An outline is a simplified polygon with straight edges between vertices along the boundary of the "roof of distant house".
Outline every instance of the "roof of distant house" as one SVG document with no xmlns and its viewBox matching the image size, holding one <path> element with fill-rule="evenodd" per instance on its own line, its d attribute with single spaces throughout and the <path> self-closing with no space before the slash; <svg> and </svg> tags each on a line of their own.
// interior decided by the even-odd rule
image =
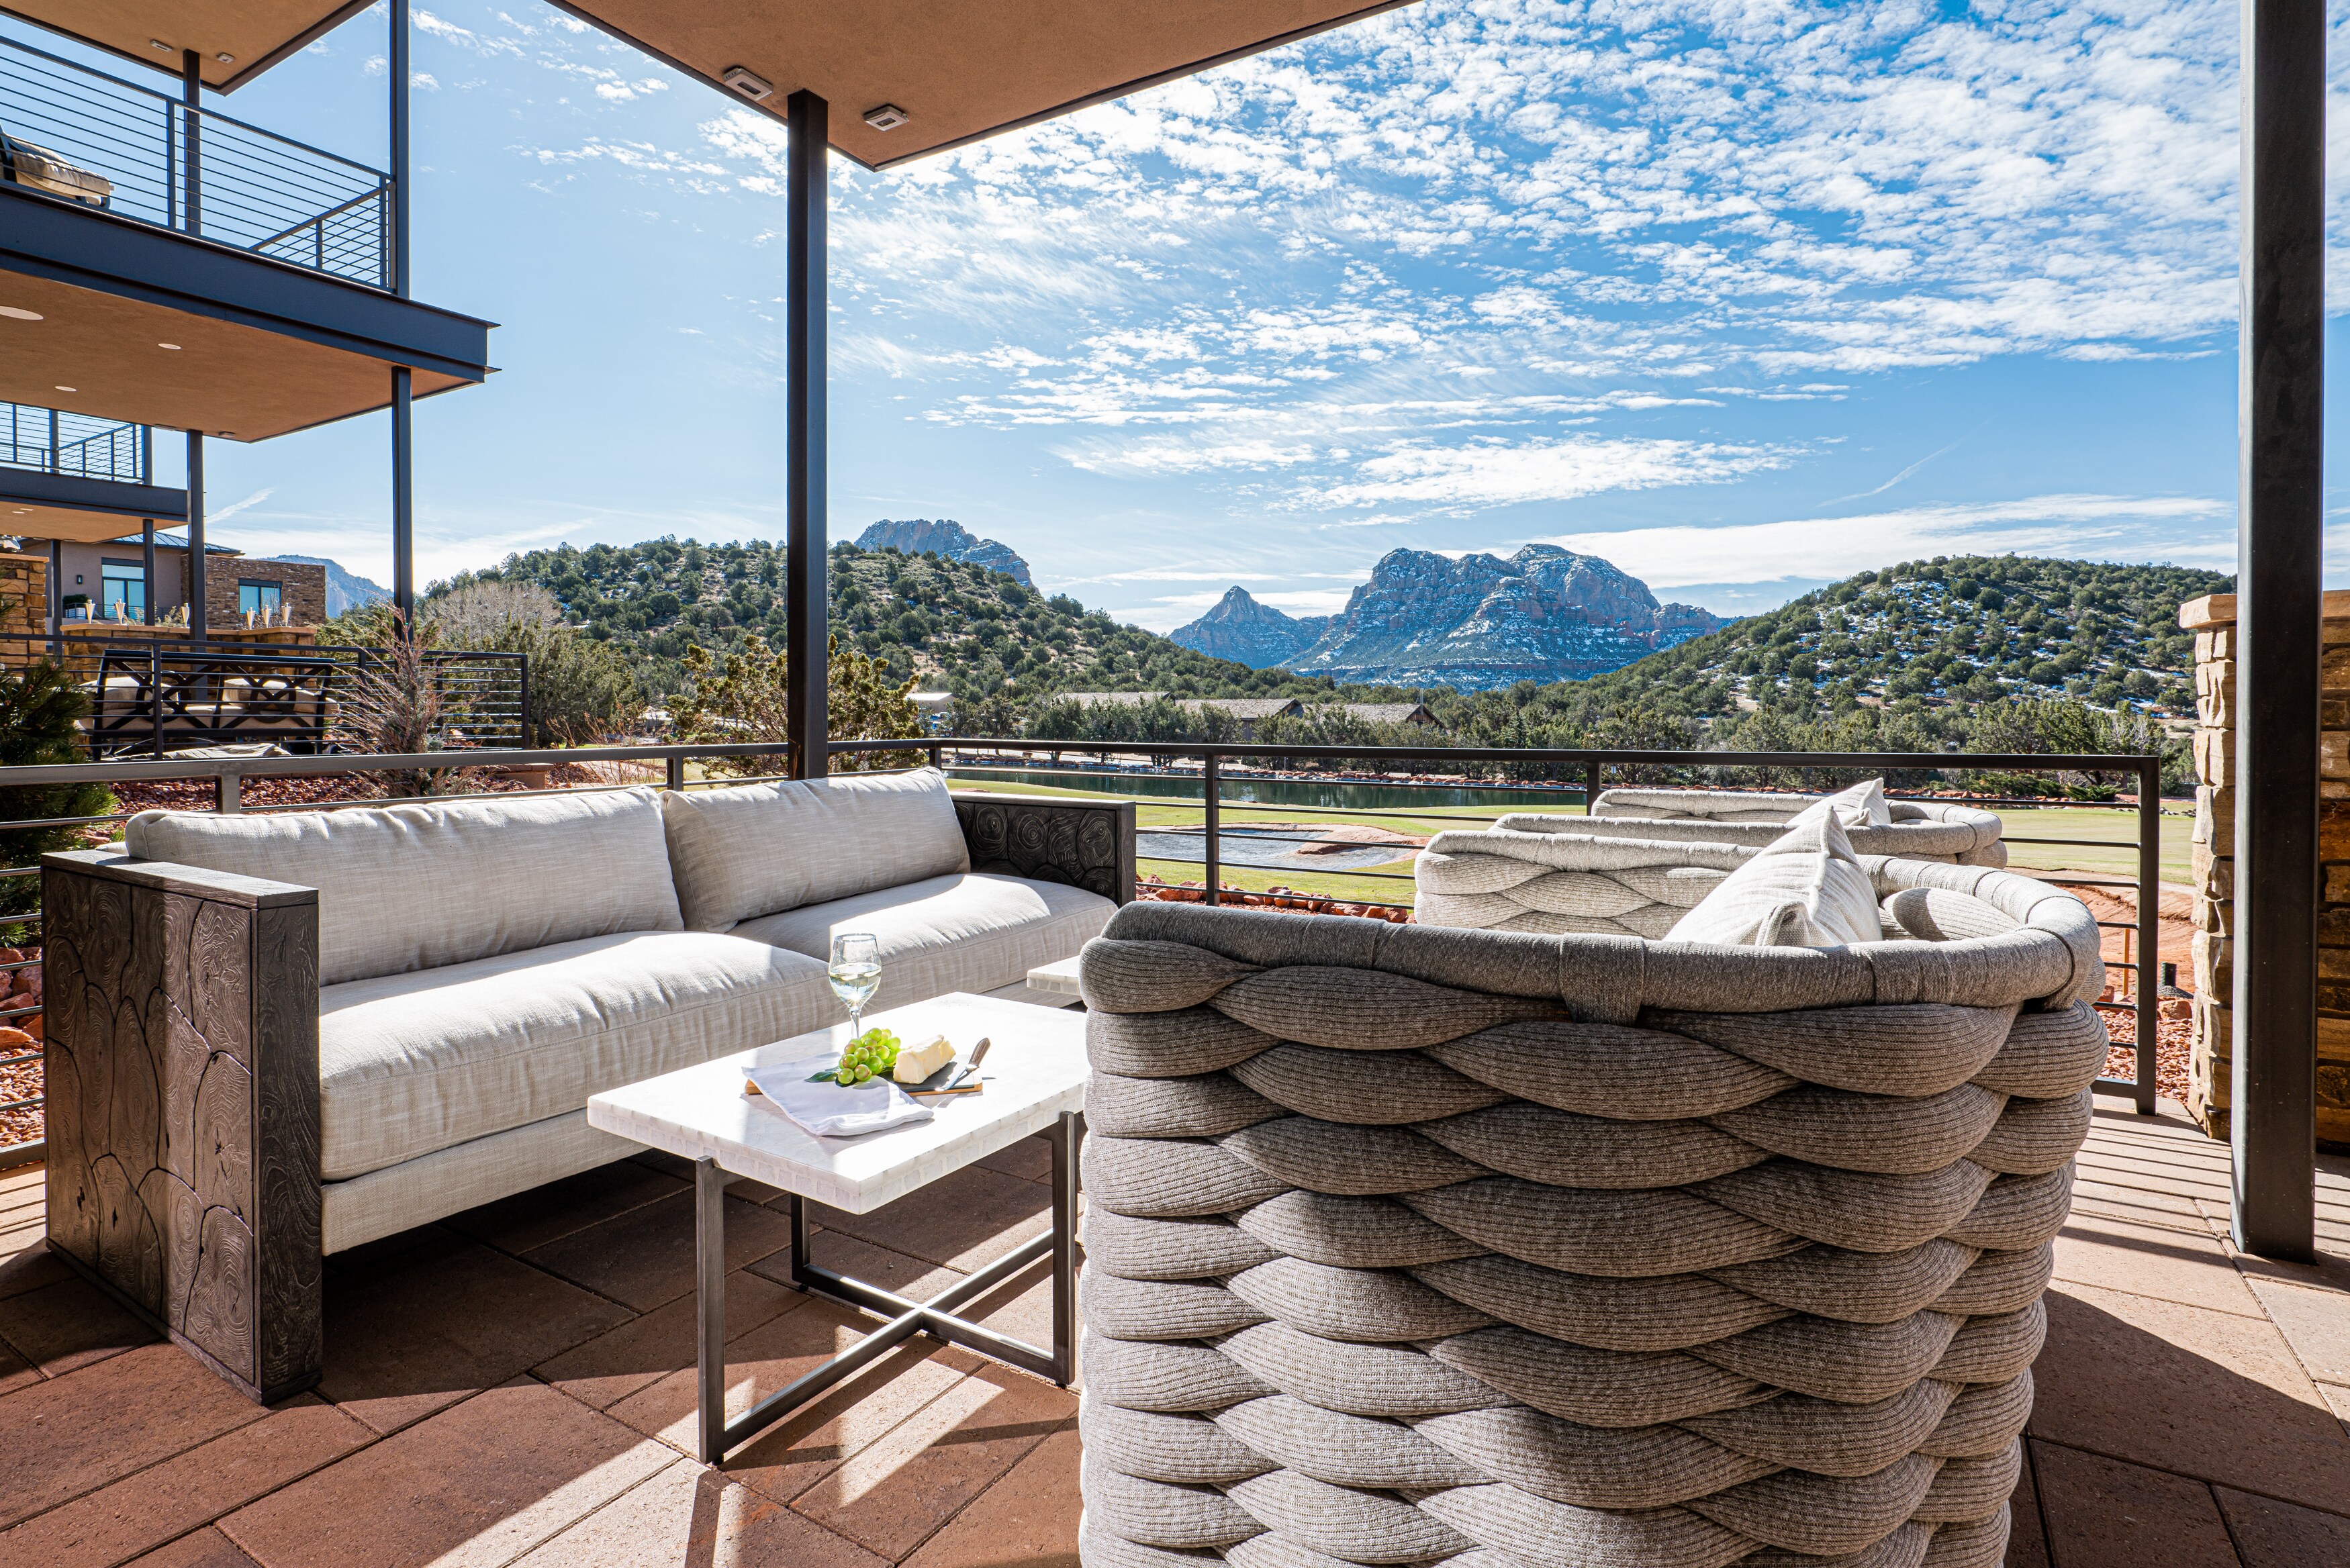
<svg viewBox="0 0 2350 1568">
<path fill-rule="evenodd" d="M 1434 717 L 1424 705 L 1417 702 L 1377 703 L 1354 702 L 1343 704 L 1344 711 L 1349 715 L 1370 722 L 1388 723 L 1418 722 L 1434 722 Z"/>
<path fill-rule="evenodd" d="M 154 535 L 156 547 L 184 550 L 188 547 L 184 533 L 168 533 L 159 529 Z M 241 556 L 243 551 L 207 540 L 204 550 L 207 556 Z M 128 534 L 110 540 L 109 544 L 143 547 L 143 535 L 140 534 Z"/>
</svg>

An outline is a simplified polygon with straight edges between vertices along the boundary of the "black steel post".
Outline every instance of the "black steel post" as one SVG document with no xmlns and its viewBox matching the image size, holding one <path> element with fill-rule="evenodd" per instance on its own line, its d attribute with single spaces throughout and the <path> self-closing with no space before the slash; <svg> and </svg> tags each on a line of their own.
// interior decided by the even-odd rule
<svg viewBox="0 0 2350 1568">
<path fill-rule="evenodd" d="M 723 1230 L 726 1176 L 710 1158 L 695 1162 L 697 1382 L 699 1423 L 698 1456 L 704 1464 L 717 1465 L 725 1454 L 724 1370 L 725 1275 Z"/>
<path fill-rule="evenodd" d="M 1586 763 L 1585 776 L 1586 814 L 1587 817 L 1596 815 L 1596 804 L 1601 791 L 1602 773 L 1602 764 L 1596 760 Z"/>
<path fill-rule="evenodd" d="M 2155 979 L 2158 972 L 2160 841 L 2160 763 L 2149 761 L 2140 763 L 2138 782 L 2137 912 L 2137 961 L 2134 979 L 2136 1010 L 2135 1109 L 2143 1116 L 2156 1112 L 2159 986 Z"/>
<path fill-rule="evenodd" d="M 1203 846 L 1206 891 L 1205 901 L 1210 905 L 1220 904 L 1221 857 L 1220 851 L 1220 770 L 1218 754 L 1211 750 L 1204 753 L 1203 778 Z"/>
<path fill-rule="evenodd" d="M 2305 1261 L 2314 1258 L 2314 1206 L 2323 494 L 2322 410 L 2326 16 L 2324 0 L 2242 0 L 2238 623 L 2232 1106 L 2233 1240 L 2244 1252 Z"/>
<path fill-rule="evenodd" d="M 191 639 L 200 643 L 206 639 L 204 510 L 204 437 L 199 430 L 187 431 L 186 521 L 187 552 L 182 582 L 187 599 L 188 623 Z"/>
<path fill-rule="evenodd" d="M 184 187 L 182 202 L 187 234 L 202 234 L 201 166 L 201 56 L 193 49 L 182 50 L 183 156 L 182 162 Z"/>
<path fill-rule="evenodd" d="M 413 547 L 412 446 L 412 371 L 406 366 L 393 368 L 391 383 L 393 601 L 404 628 L 411 623 L 415 608 Z"/>
<path fill-rule="evenodd" d="M 47 569 L 47 616 L 50 651 L 53 657 L 61 657 L 63 620 L 62 603 L 62 554 L 61 540 L 50 539 Z"/>
<path fill-rule="evenodd" d="M 389 0 L 390 151 L 390 203 L 388 267 L 390 289 L 400 297 L 410 296 L 410 29 L 407 0 Z"/>
<path fill-rule="evenodd" d="M 787 99 L 786 521 L 786 582 L 787 726 L 794 743 L 791 776 L 806 779 L 826 774 L 828 732 L 827 545 L 827 163 L 829 109 L 826 99 L 803 89 Z"/>
<path fill-rule="evenodd" d="M 142 543 L 143 623 L 151 626 L 157 623 L 157 584 L 154 519 L 142 519 Z"/>
</svg>

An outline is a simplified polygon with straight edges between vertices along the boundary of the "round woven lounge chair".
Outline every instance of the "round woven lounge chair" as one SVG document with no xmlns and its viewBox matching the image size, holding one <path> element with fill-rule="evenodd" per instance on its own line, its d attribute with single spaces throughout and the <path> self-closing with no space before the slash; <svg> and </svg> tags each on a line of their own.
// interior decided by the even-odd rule
<svg viewBox="0 0 2350 1568">
<path fill-rule="evenodd" d="M 1601 792 L 1587 817 L 1513 814 L 1499 818 L 1498 826 L 1523 831 L 1544 831 L 1539 824 L 1559 825 L 1548 830 L 1625 835 L 1652 839 L 1700 838 L 1758 848 L 1770 844 L 1785 823 L 1823 795 L 1656 788 L 1618 788 Z M 1856 853 L 2004 867 L 2002 819 L 1993 813 L 1955 803 L 1892 800 L 1890 824 L 1847 827 L 1847 834 Z"/>
<path fill-rule="evenodd" d="M 1812 950 L 1474 931 L 1153 903 L 1127 906 L 1081 959 L 1090 1049 L 1081 1415 L 1084 1568 L 1335 1568 L 1338 1563 L 1648 1568 L 1993 1568 L 2003 1556 L 2052 1255 L 2106 1039 L 2088 1001 L 2103 984 L 2095 924 L 2070 895 L 1998 871 L 1880 859 L 1870 872 L 1924 929 L 1976 934 Z"/>
</svg>

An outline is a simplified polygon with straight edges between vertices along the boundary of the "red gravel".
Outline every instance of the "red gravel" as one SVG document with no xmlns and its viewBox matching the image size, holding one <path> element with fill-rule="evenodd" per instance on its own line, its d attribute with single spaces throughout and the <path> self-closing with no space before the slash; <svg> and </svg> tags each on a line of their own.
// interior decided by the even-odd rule
<svg viewBox="0 0 2350 1568">
<path fill-rule="evenodd" d="M 2156 1045 L 2158 1090 L 2161 1096 L 2184 1104 L 2189 1087 L 2193 1026 L 2190 1020 L 2161 1020 Z M 2110 1044 L 2106 1072 L 2110 1076 L 2135 1080 L 2136 1073 L 2137 1015 L 2134 1005 L 2099 1007 L 2098 1012 L 2106 1024 Z"/>
</svg>

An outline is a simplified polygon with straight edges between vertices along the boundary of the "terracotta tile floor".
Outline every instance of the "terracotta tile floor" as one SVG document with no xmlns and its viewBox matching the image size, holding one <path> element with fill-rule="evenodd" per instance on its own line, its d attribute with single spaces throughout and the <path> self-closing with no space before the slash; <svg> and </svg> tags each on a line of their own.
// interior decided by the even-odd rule
<svg viewBox="0 0 2350 1568">
<path fill-rule="evenodd" d="M 965 1352 L 916 1342 L 767 1435 L 717 1473 L 691 1460 L 690 1224 L 679 1164 L 649 1155 L 330 1260 L 326 1379 L 316 1392 L 264 1411 L 143 1332 L 40 1250 L 38 1169 L 0 1172 L 0 1565 L 287 1568 L 308 1564 L 632 1565 L 965 1568 L 1074 1563 L 1078 1449 L 1073 1395 Z M 2138 1119 L 2114 1105 L 2099 1113 L 2060 1251 L 2011 1563 L 2038 1568 L 2314 1568 L 2350 1561 L 2350 1161 L 2324 1160 L 2320 1210 L 2329 1259 L 2313 1270 L 2235 1257 L 2225 1241 L 2228 1155 L 2176 1115 Z M 879 1282 L 924 1293 L 1045 1220 L 1042 1148 L 1021 1146 L 922 1199 L 821 1232 L 816 1255 Z M 730 1220 L 731 1402 L 740 1408 L 860 1332 L 858 1319 L 776 1282 L 784 1229 L 769 1189 L 739 1183 Z M 1035 1341 L 1049 1335 L 1048 1277 L 1040 1266 L 978 1304 L 976 1316 Z"/>
</svg>

